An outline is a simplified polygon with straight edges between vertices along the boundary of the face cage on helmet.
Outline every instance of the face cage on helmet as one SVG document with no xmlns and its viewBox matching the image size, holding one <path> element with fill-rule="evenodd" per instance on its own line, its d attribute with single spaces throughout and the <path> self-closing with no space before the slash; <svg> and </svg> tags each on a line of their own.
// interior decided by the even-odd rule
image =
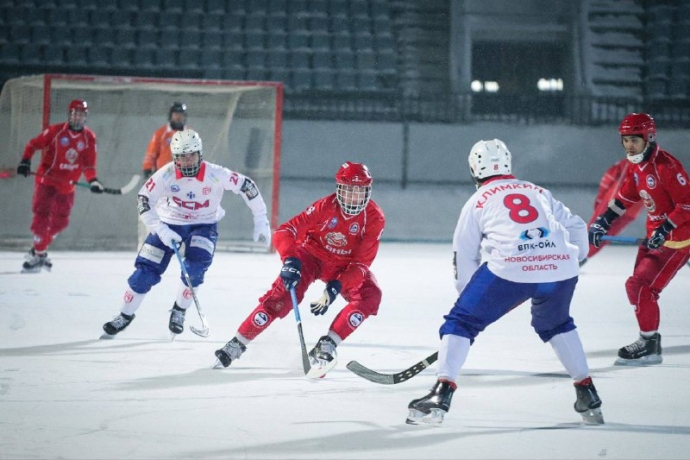
<svg viewBox="0 0 690 460">
<path fill-rule="evenodd" d="M 366 208 L 371 196 L 371 186 L 355 186 L 338 183 L 337 186 L 337 200 L 343 212 L 348 215 L 354 216 L 359 214 Z M 364 198 L 360 199 L 358 203 L 352 204 L 357 196 L 361 195 L 363 194 Z"/>
<path fill-rule="evenodd" d="M 198 173 L 200 169 L 202 162 L 202 151 L 196 152 L 189 152 L 183 153 L 173 154 L 175 168 L 179 170 L 181 174 L 185 177 L 195 177 Z M 189 155 L 194 153 L 198 153 L 198 160 L 195 165 L 182 167 L 178 161 L 179 160 L 181 161 L 183 156 Z"/>
<path fill-rule="evenodd" d="M 71 109 L 68 114 L 68 121 L 69 129 L 73 131 L 81 131 L 84 129 L 88 113 L 86 111 Z M 79 122 L 72 120 L 73 115 L 78 113 L 83 114 L 83 120 Z"/>
</svg>

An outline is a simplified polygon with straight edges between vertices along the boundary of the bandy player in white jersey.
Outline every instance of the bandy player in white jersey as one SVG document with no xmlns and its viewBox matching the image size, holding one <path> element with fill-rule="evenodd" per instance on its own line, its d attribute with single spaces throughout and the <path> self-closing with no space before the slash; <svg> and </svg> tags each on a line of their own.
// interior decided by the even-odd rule
<svg viewBox="0 0 690 460">
<path fill-rule="evenodd" d="M 603 424 L 600 399 L 590 377 L 586 357 L 573 320 L 569 313 L 570 305 L 578 279 L 579 262 L 587 256 L 589 247 L 585 222 L 552 196 L 549 191 L 532 183 L 516 179 L 511 173 L 511 155 L 503 141 L 495 139 L 490 141 L 479 141 L 473 146 L 469 155 L 470 172 L 478 187 L 462 209 L 453 239 L 456 285 L 459 296 L 440 329 L 441 342 L 438 355 L 437 381 L 428 395 L 410 402 L 407 424 L 441 423 L 450 406 L 457 378 L 476 336 L 488 326 L 527 300 L 531 299 L 532 325 L 542 341 L 550 343 L 562 364 L 574 381 L 576 396 L 575 409 L 587 423 Z M 486 254 L 486 261 L 482 263 L 481 257 L 482 249 Z"/>
<path fill-rule="evenodd" d="M 195 131 L 189 129 L 175 132 L 171 140 L 172 161 L 155 172 L 142 187 L 138 195 L 138 209 L 141 220 L 150 231 L 135 260 L 135 271 L 129 278 L 120 314 L 102 327 L 110 337 L 120 332 L 131 323 L 143 299 L 153 286 L 159 283 L 174 254 L 173 246 L 185 245 L 185 263 L 194 291 L 203 283 L 205 273 L 212 263 L 217 240 L 217 224 L 226 212 L 221 206 L 221 200 L 225 191 L 230 191 L 242 197 L 254 216 L 253 240 L 270 246 L 271 234 L 266 205 L 255 183 L 248 177 L 215 164 L 203 161 L 201 137 Z M 171 312 L 168 329 L 174 334 L 182 334 L 186 309 L 192 304 L 193 298 L 182 273 L 176 299 Z"/>
</svg>

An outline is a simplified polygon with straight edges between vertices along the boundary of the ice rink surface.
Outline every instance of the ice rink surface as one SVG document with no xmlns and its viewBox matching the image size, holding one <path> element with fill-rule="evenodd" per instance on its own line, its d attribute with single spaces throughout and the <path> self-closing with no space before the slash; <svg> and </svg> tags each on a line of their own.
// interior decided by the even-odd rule
<svg viewBox="0 0 690 460">
<path fill-rule="evenodd" d="M 147 459 L 228 458 L 241 459 L 688 459 L 690 452 L 690 269 L 684 268 L 661 296 L 661 328 L 664 364 L 639 369 L 613 366 L 617 349 L 637 339 L 637 323 L 624 291 L 624 282 L 631 273 L 635 250 L 629 247 L 608 247 L 584 266 L 571 311 L 583 341 L 595 383 L 603 400 L 604 426 L 584 426 L 573 408 L 575 390 L 549 345 L 541 342 L 530 326 L 529 308 L 523 304 L 479 336 L 461 373 L 451 409 L 441 427 L 405 425 L 408 401 L 424 395 L 435 381 L 435 364 L 408 382 L 385 386 L 362 380 L 344 367 L 352 359 L 381 372 L 398 372 L 436 351 L 441 320 L 454 302 L 450 244 L 384 243 L 372 268 L 385 294 L 378 316 L 369 318 L 339 349 L 339 365 L 322 380 L 307 380 L 302 373 L 298 336 L 293 315 L 275 323 L 249 346 L 245 355 L 226 369 L 213 371 L 214 351 L 228 341 L 279 272 L 280 262 L 275 254 L 218 253 L 198 296 L 212 331 L 206 340 L 187 331 L 170 343 L 167 322 L 179 280 L 179 268 L 174 258 L 162 282 L 150 292 L 129 328 L 111 341 L 99 340 L 102 324 L 117 314 L 135 256 L 133 252 L 51 252 L 53 273 L 19 274 L 23 253 L 0 252 L 0 459 Z M 312 285 L 300 309 L 308 349 L 319 339 L 344 303 L 339 298 L 325 317 L 312 317 L 307 303 L 321 295 L 323 283 Z M 200 325 L 193 309 L 187 314 L 187 325 Z"/>
</svg>

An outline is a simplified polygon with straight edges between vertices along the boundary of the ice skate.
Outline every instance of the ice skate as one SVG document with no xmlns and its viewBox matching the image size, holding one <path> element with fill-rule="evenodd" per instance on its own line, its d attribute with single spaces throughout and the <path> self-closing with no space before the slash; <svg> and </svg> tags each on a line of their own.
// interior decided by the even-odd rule
<svg viewBox="0 0 690 460">
<path fill-rule="evenodd" d="M 47 257 L 47 252 L 41 253 L 36 253 L 33 247 L 25 257 L 26 260 L 23 264 L 22 269 L 22 273 L 36 273 L 40 272 L 43 267 L 46 271 L 50 271 L 52 267 L 52 261 Z"/>
<path fill-rule="evenodd" d="M 242 354 L 246 351 L 246 346 L 241 343 L 235 336 L 224 347 L 215 351 L 215 355 L 217 360 L 213 367 L 215 369 L 228 367 L 232 362 L 240 358 Z"/>
<path fill-rule="evenodd" d="M 656 333 L 648 338 L 642 336 L 636 341 L 629 345 L 622 348 L 618 351 L 619 358 L 615 361 L 614 365 L 641 366 L 658 364 L 662 363 L 661 335 Z"/>
<path fill-rule="evenodd" d="M 169 329 L 173 336 L 180 334 L 184 331 L 184 325 L 186 310 L 181 308 L 175 303 L 171 311 L 169 322 Z"/>
<path fill-rule="evenodd" d="M 583 420 L 586 424 L 597 425 L 605 424 L 601 408 L 602 402 L 598 395 L 595 386 L 593 385 L 591 376 L 580 382 L 574 384 L 577 398 L 573 408 L 582 416 Z"/>
<path fill-rule="evenodd" d="M 311 368 L 307 375 L 308 378 L 323 378 L 328 372 L 334 368 L 337 362 L 336 344 L 329 336 L 322 336 L 319 340 L 316 345 L 308 354 L 310 360 Z"/>
<path fill-rule="evenodd" d="M 135 314 L 129 315 L 122 313 L 111 321 L 104 324 L 102 329 L 106 332 L 101 337 L 101 339 L 111 339 L 117 334 L 123 330 L 132 322 L 135 317 Z"/>
<path fill-rule="evenodd" d="M 456 388 L 455 383 L 445 380 L 438 380 L 431 389 L 430 393 L 421 398 L 413 400 L 408 404 L 409 413 L 406 422 L 408 424 L 418 425 L 423 423 L 428 424 L 442 424 L 445 415 L 449 410 L 451 403 L 453 394 Z"/>
</svg>

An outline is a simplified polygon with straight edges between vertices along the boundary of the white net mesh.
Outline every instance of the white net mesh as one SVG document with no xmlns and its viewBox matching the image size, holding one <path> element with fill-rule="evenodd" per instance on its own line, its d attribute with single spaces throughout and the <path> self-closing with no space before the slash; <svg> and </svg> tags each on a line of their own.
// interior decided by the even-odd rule
<svg viewBox="0 0 690 460">
<path fill-rule="evenodd" d="M 249 84 L 205 80 L 201 81 L 80 76 L 46 76 L 39 75 L 8 80 L 0 95 L 0 168 L 6 175 L 13 176 L 26 142 L 40 133 L 46 120 L 50 124 L 66 121 L 68 104 L 74 99 L 85 99 L 90 107 L 86 125 L 95 132 L 98 140 L 98 178 L 106 187 L 118 188 L 128 183 L 134 174 L 140 174 L 145 151 L 154 131 L 167 122 L 169 107 L 176 101 L 184 102 L 188 108 L 188 125 L 200 133 L 204 146 L 204 159 L 250 176 L 259 186 L 274 224 L 277 214 L 280 114 L 282 92 L 280 84 L 265 83 Z M 137 244 L 136 192 L 137 188 L 131 194 L 120 196 L 93 195 L 79 187 L 68 229 L 55 240 L 52 247 L 66 249 L 135 249 Z M 12 177 L 0 180 L 0 189 L 5 197 L 13 197 L 6 211 L 13 219 L 4 219 L 0 227 L 0 246 L 30 247 L 31 198 L 33 191 L 33 181 L 22 177 Z M 251 249 L 252 215 L 240 197 L 228 192 L 222 202 L 227 214 L 219 225 L 219 249 Z M 35 152 L 32 162 L 32 170 L 37 168 L 41 152 Z"/>
</svg>

